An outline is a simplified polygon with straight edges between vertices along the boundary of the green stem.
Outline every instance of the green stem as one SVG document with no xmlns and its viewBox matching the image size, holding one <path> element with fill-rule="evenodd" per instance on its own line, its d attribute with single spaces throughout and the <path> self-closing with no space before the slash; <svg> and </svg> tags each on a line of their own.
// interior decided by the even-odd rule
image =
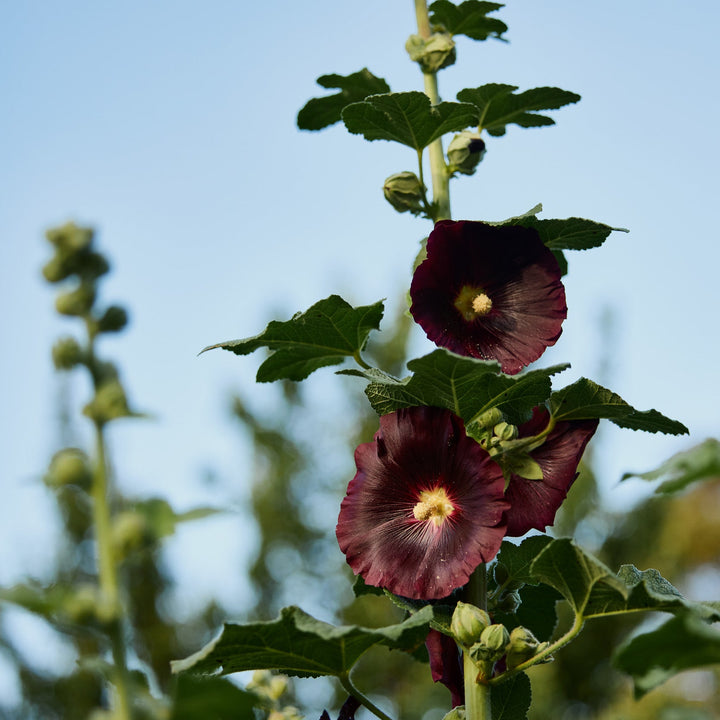
<svg viewBox="0 0 720 720">
<path fill-rule="evenodd" d="M 371 369 L 371 366 L 366 363 L 362 358 L 359 351 L 355 351 L 352 356 L 355 361 L 364 369 Z"/>
<path fill-rule="evenodd" d="M 383 720 L 393 720 L 375 705 L 354 686 L 347 673 L 344 674 L 339 676 L 339 680 L 346 691 L 377 717 Z"/>
<path fill-rule="evenodd" d="M 433 220 L 451 219 L 449 188 L 449 178 L 443 152 L 442 141 L 439 137 L 428 146 L 433 190 Z M 414 0 L 418 32 L 421 37 L 426 39 L 430 37 L 431 30 L 426 0 Z M 425 93 L 430 99 L 432 105 L 437 105 L 440 100 L 436 73 L 423 73 Z"/>
<path fill-rule="evenodd" d="M 463 652 L 463 664 L 466 720 L 492 720 L 492 715 L 490 699 L 490 688 L 487 682 L 478 682 L 479 669 L 467 652 Z M 463 590 L 463 600 L 483 610 L 487 610 L 487 569 L 485 564 L 481 564 L 472 574 L 468 583 Z"/>
</svg>

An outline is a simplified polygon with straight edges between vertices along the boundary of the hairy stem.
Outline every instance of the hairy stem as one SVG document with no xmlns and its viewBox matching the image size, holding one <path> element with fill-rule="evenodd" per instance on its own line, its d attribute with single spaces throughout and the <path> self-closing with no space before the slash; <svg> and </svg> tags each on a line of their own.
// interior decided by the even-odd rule
<svg viewBox="0 0 720 720">
<path fill-rule="evenodd" d="M 442 141 L 439 137 L 428 146 L 433 190 L 433 222 L 451 218 L 449 188 L 449 178 L 444 158 Z M 430 37 L 431 31 L 426 0 L 414 0 L 418 31 L 419 36 L 426 39 Z M 437 78 L 437 73 L 423 73 L 424 89 L 432 104 L 436 105 L 440 102 Z"/>
<path fill-rule="evenodd" d="M 354 686 L 347 673 L 346 673 L 338 677 L 344 689 L 366 708 L 376 716 L 382 720 L 393 720 L 375 705 Z"/>
</svg>

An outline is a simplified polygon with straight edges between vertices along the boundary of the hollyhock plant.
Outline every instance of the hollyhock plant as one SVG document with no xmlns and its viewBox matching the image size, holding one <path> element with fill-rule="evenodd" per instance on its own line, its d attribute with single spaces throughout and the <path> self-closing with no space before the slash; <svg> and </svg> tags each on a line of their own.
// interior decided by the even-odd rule
<svg viewBox="0 0 720 720">
<path fill-rule="evenodd" d="M 511 507 L 507 512 L 507 536 L 521 536 L 533 528 L 542 531 L 553 524 L 556 513 L 578 475 L 577 469 L 586 446 L 598 427 L 598 419 L 557 422 L 541 446 L 531 451 L 530 456 L 541 468 L 543 476 L 542 480 L 527 479 L 515 474 L 511 476 L 505 495 Z M 518 428 L 519 438 L 528 437 L 539 434 L 548 426 L 549 414 L 545 408 L 534 408 L 532 419 Z"/>
<path fill-rule="evenodd" d="M 395 594 L 418 599 L 435 599 L 444 597 L 465 584 L 477 566 L 492 559 L 498 551 L 506 530 L 503 513 L 510 506 L 503 498 L 505 482 L 500 468 L 480 445 L 466 435 L 462 420 L 446 410 L 432 407 L 411 407 L 380 417 L 380 428 L 372 442 L 362 444 L 354 451 L 357 472 L 342 503 L 336 531 L 338 542 L 351 568 L 369 584 L 386 588 Z"/>
<path fill-rule="evenodd" d="M 558 340 L 567 311 L 560 268 L 553 254 L 542 242 L 536 230 L 514 225 L 495 226 L 480 222 L 443 220 L 436 224 L 427 241 L 427 257 L 415 271 L 411 286 L 411 313 L 430 339 L 440 346 L 462 355 L 499 362 L 504 373 L 513 374 L 540 357 L 546 348 Z"/>
</svg>

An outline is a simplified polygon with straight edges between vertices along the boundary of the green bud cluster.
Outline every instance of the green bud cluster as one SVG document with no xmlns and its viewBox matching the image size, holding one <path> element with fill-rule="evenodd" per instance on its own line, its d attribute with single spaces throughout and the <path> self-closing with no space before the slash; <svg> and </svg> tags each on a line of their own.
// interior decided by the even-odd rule
<svg viewBox="0 0 720 720">
<path fill-rule="evenodd" d="M 60 371 L 69 370 L 81 364 L 85 361 L 85 353 L 75 338 L 71 337 L 64 337 L 56 341 L 52 349 L 52 357 L 55 368 Z"/>
<path fill-rule="evenodd" d="M 471 646 L 479 640 L 482 633 L 491 623 L 491 619 L 487 612 L 473 605 L 462 602 L 458 602 L 452 616 L 450 628 L 452 635 L 459 644 L 467 647 Z"/>
<path fill-rule="evenodd" d="M 484 142 L 479 133 L 468 131 L 462 131 L 454 136 L 447 149 L 447 157 L 449 165 L 448 169 L 451 174 L 458 173 L 468 175 L 473 175 L 478 165 L 484 156 L 486 150 Z"/>
<path fill-rule="evenodd" d="M 423 201 L 425 188 L 415 173 L 408 171 L 404 171 L 390 176 L 384 181 L 383 192 L 386 199 L 397 212 L 410 212 L 414 215 L 420 214 L 424 210 Z"/>
<path fill-rule="evenodd" d="M 49 487 L 58 488 L 68 485 L 75 485 L 84 489 L 89 488 L 92 481 L 93 474 L 89 459 L 83 451 L 77 448 L 67 448 L 57 452 L 52 458 L 47 472 L 44 478 L 45 482 Z"/>
<path fill-rule="evenodd" d="M 455 44 L 451 34 L 446 32 L 436 32 L 426 39 L 418 35 L 411 35 L 408 39 L 405 46 L 411 60 L 418 63 L 423 73 L 435 73 L 439 70 L 455 63 L 456 59 L 456 53 Z"/>
<path fill-rule="evenodd" d="M 130 417 L 136 415 L 129 408 L 124 388 L 116 377 L 101 383 L 96 391 L 95 397 L 84 407 L 83 413 L 99 424 L 104 424 L 112 420 L 123 417 Z"/>
</svg>

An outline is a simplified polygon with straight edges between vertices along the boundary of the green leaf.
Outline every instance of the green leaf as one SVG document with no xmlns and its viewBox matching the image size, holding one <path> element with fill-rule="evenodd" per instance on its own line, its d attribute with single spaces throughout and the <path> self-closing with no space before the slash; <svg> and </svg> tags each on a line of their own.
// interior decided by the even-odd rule
<svg viewBox="0 0 720 720">
<path fill-rule="evenodd" d="M 609 568 L 577 546 L 570 539 L 558 539 L 549 543 L 532 563 L 530 571 L 536 579 L 556 589 L 570 604 L 576 616 L 585 617 L 586 608 L 625 600 L 629 594 L 627 587 Z"/>
<path fill-rule="evenodd" d="M 530 680 L 524 672 L 513 676 L 506 682 L 491 686 L 491 717 L 495 720 L 526 720 L 532 697 Z"/>
<path fill-rule="evenodd" d="M 688 429 L 680 422 L 667 418 L 656 410 L 640 411 L 636 410 L 615 393 L 585 378 L 580 378 L 578 381 L 550 395 L 550 409 L 553 416 L 558 421 L 600 418 L 605 418 L 621 427 L 655 433 L 659 432 L 676 435 L 689 433 Z"/>
<path fill-rule="evenodd" d="M 503 565 L 508 575 L 508 580 L 505 584 L 512 582 L 517 583 L 524 583 L 537 584 L 537 580 L 530 570 L 532 564 L 537 557 L 552 540 L 547 535 L 536 535 L 525 539 L 518 545 L 507 540 L 503 541 L 497 557 L 497 562 Z"/>
<path fill-rule="evenodd" d="M 269 382 L 281 379 L 299 381 L 321 367 L 338 364 L 347 357 L 357 355 L 364 347 L 371 330 L 378 329 L 383 313 L 383 305 L 381 301 L 369 306 L 354 308 L 336 294 L 318 302 L 303 313 L 299 313 L 286 322 L 271 321 L 264 332 L 256 336 L 239 340 L 229 341 L 206 347 L 202 352 L 217 348 L 228 350 L 238 355 L 246 355 L 261 347 L 268 347 L 273 352 L 258 369 L 257 382 Z"/>
<path fill-rule="evenodd" d="M 516 95 L 517 86 L 491 83 L 474 89 L 463 89 L 456 96 L 461 102 L 473 104 L 477 109 L 479 118 L 478 127 L 481 132 L 484 128 L 492 136 L 504 136 L 507 124 L 516 124 L 522 127 L 536 127 L 554 124 L 554 120 L 535 111 L 557 109 L 580 100 L 580 95 L 554 87 L 541 87 L 528 90 Z"/>
<path fill-rule="evenodd" d="M 556 609 L 556 604 L 561 598 L 560 592 L 549 586 L 542 583 L 536 586 L 527 585 L 520 589 L 521 604 L 515 614 L 517 624 L 527 628 L 541 641 L 549 641 L 555 631 L 558 620 Z"/>
<path fill-rule="evenodd" d="M 516 224 L 537 230 L 544 244 L 553 251 L 564 250 L 583 250 L 601 246 L 612 231 L 629 232 L 623 228 L 616 228 L 600 223 L 582 218 L 550 219 L 541 220 L 531 216 L 518 219 L 509 224 Z"/>
<path fill-rule="evenodd" d="M 402 623 L 377 629 L 371 629 L 354 626 L 334 626 L 316 619 L 296 607 L 284 608 L 277 620 L 244 624 L 226 624 L 220 636 L 206 645 L 203 649 L 183 660 L 173 661 L 172 670 L 176 673 L 191 670 L 196 673 L 216 673 L 227 674 L 245 670 L 272 669 L 297 677 L 314 677 L 324 675 L 338 676 L 347 673 L 362 654 L 373 645 L 380 644 L 391 648 L 411 651 L 424 643 L 434 611 L 428 605 Z"/>
<path fill-rule="evenodd" d="M 178 677 L 170 720 L 225 720 L 235 720 L 239 718 L 254 718 L 253 710 L 258 704 L 258 698 L 253 694 L 237 687 L 227 680 L 220 678 L 195 676 L 187 674 Z"/>
<path fill-rule="evenodd" d="M 443 102 L 433 107 L 427 95 L 421 92 L 408 92 L 376 95 L 368 97 L 365 101 L 349 105 L 342 111 L 342 119 L 350 133 L 361 134 L 368 140 L 386 140 L 398 142 L 420 151 L 445 133 L 462 130 L 477 123 L 477 110 L 473 105 L 449 102 Z"/>
<path fill-rule="evenodd" d="M 314 131 L 322 129 L 340 121 L 342 111 L 347 105 L 361 101 L 373 94 L 390 93 L 390 88 L 384 79 L 374 76 L 366 67 L 361 70 L 346 76 L 335 74 L 324 75 L 318 78 L 317 82 L 321 87 L 340 90 L 339 93 L 309 100 L 299 112 L 297 118 L 297 124 L 300 129 Z"/>
<path fill-rule="evenodd" d="M 635 684 L 635 697 L 639 698 L 674 675 L 685 670 L 700 668 L 710 665 L 720 663 L 720 631 L 710 626 L 696 615 L 689 613 L 671 619 L 654 631 L 636 636 L 619 648 L 613 658 L 615 667 L 631 675 Z"/>
<path fill-rule="evenodd" d="M 479 360 L 458 355 L 443 349 L 438 349 L 427 355 L 410 361 L 406 366 L 415 374 L 401 380 L 372 373 L 364 374 L 371 381 L 365 391 L 373 408 L 381 415 L 406 407 L 425 405 L 449 409 L 464 420 L 467 424 L 468 433 L 473 433 L 472 420 L 486 410 L 497 406 L 506 416 L 509 423 L 516 424 L 527 421 L 533 408 L 546 400 L 550 396 L 551 387 L 550 376 L 569 367 L 562 365 L 527 372 L 513 377 L 500 374 L 498 362 Z"/>
<path fill-rule="evenodd" d="M 656 493 L 671 494 L 682 490 L 692 483 L 717 479 L 720 475 L 720 440 L 709 438 L 689 450 L 675 454 L 655 469 L 644 473 L 625 473 L 620 480 L 625 480 L 631 477 L 637 477 L 645 480 L 654 481 L 663 478 L 664 482 L 655 490 Z"/>
<path fill-rule="evenodd" d="M 453 35 L 464 35 L 472 39 L 482 41 L 490 37 L 501 39 L 501 35 L 508 30 L 507 25 L 497 18 L 488 18 L 487 14 L 502 8 L 503 4 L 478 0 L 466 0 L 459 5 L 454 4 L 448 0 L 437 0 L 429 6 L 431 25 L 443 25 L 444 29 Z"/>
<path fill-rule="evenodd" d="M 150 498 L 132 504 L 132 508 L 142 515 L 156 538 L 172 535 L 178 523 L 205 518 L 225 511 L 217 508 L 207 507 L 200 507 L 181 513 L 176 513 L 169 503 L 163 498 Z"/>
</svg>

